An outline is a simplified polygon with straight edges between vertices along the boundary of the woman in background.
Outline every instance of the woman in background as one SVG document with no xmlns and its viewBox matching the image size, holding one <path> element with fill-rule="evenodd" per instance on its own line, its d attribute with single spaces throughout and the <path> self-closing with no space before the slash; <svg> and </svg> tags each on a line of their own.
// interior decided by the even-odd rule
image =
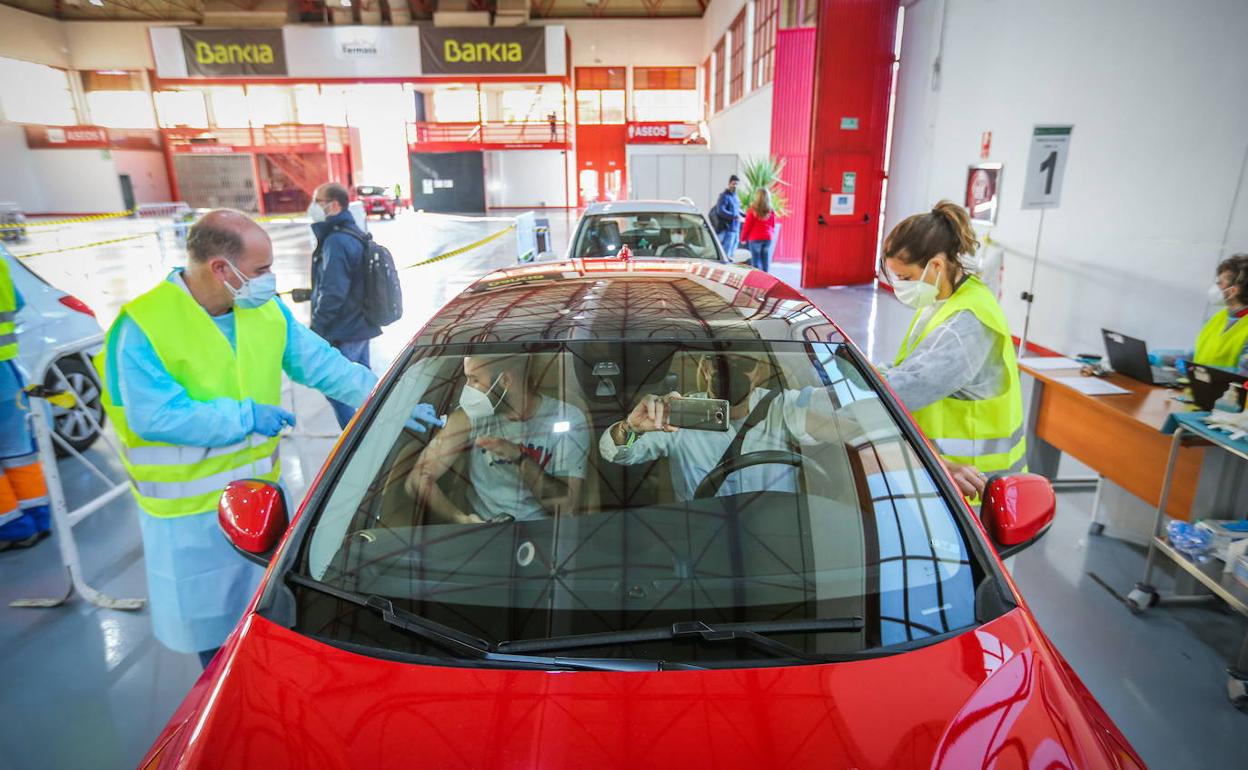
<svg viewBox="0 0 1248 770">
<path fill-rule="evenodd" d="M 770 190 L 765 187 L 759 187 L 754 193 L 746 215 L 740 238 L 751 255 L 751 265 L 758 270 L 769 271 L 776 226 L 776 217 L 772 206 Z"/>
</svg>

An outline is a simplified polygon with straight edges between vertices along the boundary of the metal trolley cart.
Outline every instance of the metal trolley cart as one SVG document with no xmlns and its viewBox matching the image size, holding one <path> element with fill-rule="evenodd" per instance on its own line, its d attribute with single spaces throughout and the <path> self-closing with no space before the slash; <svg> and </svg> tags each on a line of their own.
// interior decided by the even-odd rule
<svg viewBox="0 0 1248 770">
<path fill-rule="evenodd" d="M 1239 614 L 1248 617 L 1248 587 L 1241 583 L 1229 572 L 1224 573 L 1221 561 L 1214 558 L 1202 563 L 1181 552 L 1171 545 L 1165 533 L 1165 509 L 1180 446 L 1214 446 L 1243 461 L 1248 461 L 1248 441 L 1233 441 L 1227 434 L 1212 430 L 1199 421 L 1203 414 L 1183 414 L 1171 416 L 1175 427 L 1155 521 L 1154 535 L 1151 539 L 1143 579 L 1129 593 L 1126 600 L 1129 609 L 1136 615 L 1158 604 L 1182 604 L 1206 602 L 1218 598 Z M 1150 581 L 1159 556 L 1167 558 L 1176 564 L 1209 593 L 1202 592 L 1195 584 L 1190 585 L 1194 590 L 1187 592 L 1180 587 L 1174 594 L 1160 595 Z M 1242 711 L 1248 712 L 1248 634 L 1246 634 L 1235 663 L 1228 668 L 1227 693 L 1233 705 Z M 1238 462 L 1238 471 L 1248 467 Z"/>
</svg>

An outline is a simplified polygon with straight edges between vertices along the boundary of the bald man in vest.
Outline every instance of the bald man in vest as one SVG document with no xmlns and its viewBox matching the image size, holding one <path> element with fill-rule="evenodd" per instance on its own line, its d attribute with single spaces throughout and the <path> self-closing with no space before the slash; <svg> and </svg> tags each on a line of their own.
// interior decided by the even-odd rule
<svg viewBox="0 0 1248 770">
<path fill-rule="evenodd" d="M 216 508 L 221 490 L 229 481 L 246 478 L 279 480 L 278 435 L 296 419 L 280 406 L 282 375 L 350 405 L 359 406 L 377 381 L 370 369 L 354 363 L 294 319 L 276 296 L 271 239 L 261 227 L 239 211 L 217 210 L 207 214 L 188 232 L 188 267 L 175 270 L 155 288 L 124 306 L 95 362 L 105 387 L 102 401 L 122 445 L 122 456 L 139 508 L 154 632 L 160 643 L 178 652 L 197 653 L 205 667 L 238 621 L 256 587 L 263 570 L 235 553 L 216 523 Z"/>
</svg>

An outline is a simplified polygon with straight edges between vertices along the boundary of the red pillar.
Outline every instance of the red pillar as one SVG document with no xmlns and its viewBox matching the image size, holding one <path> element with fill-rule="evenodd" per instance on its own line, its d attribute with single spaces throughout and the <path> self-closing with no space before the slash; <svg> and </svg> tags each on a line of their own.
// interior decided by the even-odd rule
<svg viewBox="0 0 1248 770">
<path fill-rule="evenodd" d="M 803 260 L 802 285 L 807 287 L 871 282 L 874 278 L 890 92 L 899 0 L 820 0 L 816 50 L 810 160 L 805 217 L 805 256 Z M 852 195 L 852 200 L 834 208 L 841 195 Z"/>
</svg>

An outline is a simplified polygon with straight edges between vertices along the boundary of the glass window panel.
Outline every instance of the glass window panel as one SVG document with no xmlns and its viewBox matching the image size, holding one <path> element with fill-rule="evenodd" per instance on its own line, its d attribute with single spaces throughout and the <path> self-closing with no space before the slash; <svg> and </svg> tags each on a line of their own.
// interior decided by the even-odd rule
<svg viewBox="0 0 1248 770">
<path fill-rule="evenodd" d="M 246 96 L 248 115 L 253 125 L 257 126 L 283 124 L 295 122 L 292 107 L 291 88 L 283 86 L 248 86 Z"/>
<path fill-rule="evenodd" d="M 74 125 L 79 123 L 68 78 L 68 73 L 60 69 L 18 60 L 0 57 L 0 82 L 7 84 L 0 92 L 0 105 L 3 109 L 3 117 L 6 121 L 49 125 Z"/>
<path fill-rule="evenodd" d="M 145 91 L 94 91 L 86 94 L 87 104 L 92 124 L 112 128 L 153 129 L 157 127 L 151 99 Z"/>
<path fill-rule="evenodd" d="M 477 101 L 478 93 L 475 89 L 454 89 L 452 90 L 435 90 L 432 94 L 432 103 L 433 107 L 431 119 L 438 122 L 478 122 L 483 112 L 483 105 Z"/>
<path fill-rule="evenodd" d="M 192 127 L 208 127 L 208 121 L 204 94 L 196 89 L 187 91 L 160 91 L 153 93 L 160 126 L 165 127 L 187 126 Z"/>
<path fill-rule="evenodd" d="M 626 121 L 625 112 L 625 91 L 621 90 L 602 91 L 602 123 L 607 124 L 622 124 Z"/>
<path fill-rule="evenodd" d="M 211 102 L 214 126 L 228 128 L 245 128 L 250 126 L 248 112 L 247 101 L 241 87 L 215 87 L 204 90 Z"/>
</svg>

